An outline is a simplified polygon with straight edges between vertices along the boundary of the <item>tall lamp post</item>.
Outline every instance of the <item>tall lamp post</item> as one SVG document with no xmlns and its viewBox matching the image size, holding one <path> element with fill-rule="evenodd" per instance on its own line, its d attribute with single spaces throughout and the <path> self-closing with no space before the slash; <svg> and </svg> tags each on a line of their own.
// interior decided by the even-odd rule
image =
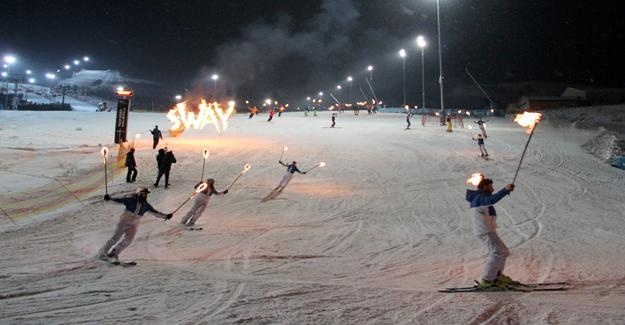
<svg viewBox="0 0 625 325">
<path fill-rule="evenodd" d="M 17 60 L 15 56 L 11 55 L 5 55 L 3 58 L 7 70 L 6 73 L 6 88 L 5 105 L 5 109 L 8 109 L 8 100 L 9 90 L 8 90 L 10 74 L 10 65 L 15 63 Z"/>
<path fill-rule="evenodd" d="M 424 67 L 425 69 L 424 62 L 424 48 L 425 48 L 427 44 L 423 36 L 421 35 L 420 34 L 417 38 L 417 44 L 421 51 L 422 63 L 421 61 L 422 79 L 422 108 L 425 108 L 425 86 Z"/>
<path fill-rule="evenodd" d="M 342 87 L 341 85 L 337 85 L 338 95 L 339 99 L 338 97 L 339 101 L 343 100 L 341 98 L 341 93 Z"/>
<path fill-rule="evenodd" d="M 371 65 L 370 64 L 367 68 L 367 70 L 369 73 L 369 78 L 370 76 L 369 80 L 373 88 L 373 71 L 374 67 Z"/>
<path fill-rule="evenodd" d="M 216 100 L 217 98 L 217 81 L 219 78 L 220 77 L 216 74 L 213 74 L 211 77 L 211 78 L 214 82 L 214 94 Z"/>
<path fill-rule="evenodd" d="M 403 49 L 402 48 L 399 52 L 400 57 L 402 58 L 403 66 L 403 107 L 407 106 L 406 105 L 406 70 L 405 63 L 406 51 Z"/>
<path fill-rule="evenodd" d="M 350 75 L 349 77 L 348 75 L 347 80 L 349 83 L 349 103 L 351 107 L 352 101 L 352 83 L 353 79 Z"/>
<path fill-rule="evenodd" d="M 436 0 L 437 18 L 438 45 L 439 65 L 439 73 L 440 95 L 441 106 L 440 117 L 442 123 L 445 119 L 443 112 L 445 108 L 444 105 L 444 94 L 443 92 L 444 78 L 442 62 L 442 53 L 441 40 L 440 19 L 440 15 L 439 0 Z"/>
</svg>

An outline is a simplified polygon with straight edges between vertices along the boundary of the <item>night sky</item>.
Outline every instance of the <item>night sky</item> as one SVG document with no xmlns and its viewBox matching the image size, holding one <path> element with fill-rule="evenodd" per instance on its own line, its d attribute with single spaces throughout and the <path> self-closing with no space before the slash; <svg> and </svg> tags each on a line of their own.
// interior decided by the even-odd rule
<svg viewBox="0 0 625 325">
<path fill-rule="evenodd" d="M 343 100 L 347 99 L 345 78 L 352 74 L 355 79 L 352 92 L 353 99 L 362 100 L 358 86 L 366 90 L 363 76 L 367 64 L 375 65 L 374 85 L 379 96 L 399 105 L 402 100 L 402 62 L 397 53 L 401 47 L 409 51 L 406 59 L 408 102 L 421 102 L 421 57 L 414 38 L 422 33 L 429 43 L 425 53 L 426 92 L 431 95 L 427 102 L 437 102 L 438 59 L 436 25 L 436 2 L 432 0 L 396 0 L 222 1 L 24 1 L 4 0 L 0 12 L 0 52 L 17 54 L 21 69 L 31 68 L 39 72 L 56 70 L 71 59 L 89 55 L 94 59 L 86 68 L 119 70 L 124 76 L 154 81 L 171 90 L 172 95 L 185 89 L 203 91 L 214 87 L 208 76 L 215 72 L 221 75 L 218 86 L 221 93 L 239 97 L 278 97 L 292 100 L 314 94 L 321 90 L 330 91 L 343 81 Z M 482 84 L 535 80 L 624 87 L 624 52 L 619 48 L 625 44 L 625 13 L 623 6 L 608 6 L 595 1 L 511 0 L 440 0 L 445 84 L 446 92 L 457 86 L 472 84 L 463 69 L 468 68 Z"/>
</svg>

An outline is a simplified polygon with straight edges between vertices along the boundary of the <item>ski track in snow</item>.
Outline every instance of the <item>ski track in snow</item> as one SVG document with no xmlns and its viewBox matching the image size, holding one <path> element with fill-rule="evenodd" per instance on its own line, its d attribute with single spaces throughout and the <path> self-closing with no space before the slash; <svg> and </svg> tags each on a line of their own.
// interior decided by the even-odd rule
<svg viewBox="0 0 625 325">
<path fill-rule="evenodd" d="M 112 232 L 122 208 L 118 204 L 100 202 L 101 194 L 81 190 L 100 176 L 89 172 L 102 167 L 97 151 L 97 140 L 110 137 L 110 128 L 101 128 L 103 118 L 112 125 L 112 115 L 104 113 L 52 114 L 52 122 L 72 116 L 90 136 L 80 139 L 52 123 L 49 133 L 25 143 L 19 130 L 42 115 L 6 114 L 10 129 L 0 131 L 17 133 L 0 151 L 9 154 L 13 162 L 2 162 L 0 176 L 13 197 L 26 197 L 53 183 L 40 182 L 19 173 L 21 165 L 45 151 L 55 154 L 53 160 L 38 159 L 47 176 L 54 177 L 70 168 L 73 174 L 62 180 L 85 203 L 81 204 L 66 193 L 62 202 L 75 203 L 44 218 L 26 214 L 18 216 L 16 228 L 3 218 L 0 223 L 4 230 L 0 250 L 0 323 L 174 323 L 197 324 L 248 323 L 394 323 L 398 324 L 487 323 L 621 323 L 625 317 L 625 268 L 622 190 L 625 180 L 622 172 L 602 164 L 578 147 L 588 135 L 540 124 L 534 136 L 518 178 L 516 190 L 497 204 L 499 233 L 511 250 L 506 272 L 514 278 L 529 282 L 565 280 L 575 284 L 572 291 L 553 293 L 495 293 L 443 294 L 435 291 L 441 287 L 470 284 L 480 276 L 486 256 L 484 248 L 472 232 L 468 203 L 464 201 L 465 179 L 478 170 L 494 179 L 497 190 L 510 181 L 527 136 L 523 129 L 501 118 L 489 121 L 487 145 L 491 161 L 476 158 L 477 147 L 465 128 L 446 133 L 443 128 L 415 126 L 412 132 L 401 131 L 402 116 L 387 114 L 353 116 L 342 113 L 338 122 L 342 128 L 325 132 L 326 119 L 323 113 L 317 118 L 290 113 L 267 124 L 239 115 L 224 134 L 215 135 L 210 131 L 188 131 L 180 138 L 166 138 L 179 162 L 173 166 L 170 189 L 154 188 L 149 200 L 159 211 L 172 211 L 188 196 L 202 169 L 201 150 L 206 147 L 211 151 L 204 176 L 215 178 L 218 191 L 226 187 L 247 161 L 254 166 L 224 197 L 213 197 L 198 223 L 205 230 L 192 232 L 182 230 L 177 223 L 191 205 L 189 201 L 169 222 L 146 215 L 134 241 L 121 257 L 139 264 L 129 269 L 94 260 L 96 252 Z M 303 170 L 323 160 L 329 164 L 306 175 L 296 174 L 287 188 L 275 199 L 261 203 L 285 172 L 276 162 L 283 144 L 290 147 L 283 160 L 296 160 Z M 155 164 L 149 136 L 137 140 L 138 185 L 154 183 Z M 167 125 L 164 114 L 131 114 L 130 132 L 152 128 L 154 124 Z M 109 192 L 119 196 L 136 186 L 124 182 L 125 170 L 116 170 L 110 179 Z M 56 168 L 63 159 L 73 159 L 80 157 L 77 167 Z"/>
</svg>

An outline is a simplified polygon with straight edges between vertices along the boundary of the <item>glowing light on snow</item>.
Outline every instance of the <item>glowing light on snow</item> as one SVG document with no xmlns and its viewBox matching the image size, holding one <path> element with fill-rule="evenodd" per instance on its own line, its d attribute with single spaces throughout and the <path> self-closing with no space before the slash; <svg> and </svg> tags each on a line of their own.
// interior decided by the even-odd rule
<svg viewBox="0 0 625 325">
<path fill-rule="evenodd" d="M 205 160 L 208 159 L 210 154 L 208 150 L 206 149 L 204 149 L 202 155 Z"/>
<path fill-rule="evenodd" d="M 481 173 L 475 173 L 464 183 L 467 184 L 471 184 L 475 186 L 476 186 L 481 182 L 484 177 Z"/>
<path fill-rule="evenodd" d="M 518 123 L 519 125 L 523 127 L 527 127 L 529 133 L 536 126 L 541 119 L 542 118 L 542 114 L 541 113 L 523 112 L 523 114 L 517 114 L 514 121 Z"/>
<path fill-rule="evenodd" d="M 107 147 L 102 147 L 102 150 L 101 148 L 100 152 L 103 157 L 105 165 L 106 163 L 107 156 L 109 151 Z"/>
<path fill-rule="evenodd" d="M 180 134 L 191 127 L 195 129 L 202 129 L 207 124 L 214 124 L 218 134 L 227 129 L 228 125 L 228 120 L 234 110 L 234 101 L 228 102 L 228 107 L 224 110 L 218 102 L 208 103 L 202 98 L 197 110 L 197 114 L 194 110 L 187 108 L 187 101 L 179 103 L 167 113 L 167 117 L 173 124 L 172 128 L 169 131 L 171 136 L 176 136 Z"/>
<path fill-rule="evenodd" d="M 252 165 L 250 164 L 246 164 L 243 169 L 241 173 L 244 174 L 251 169 Z"/>
<path fill-rule="evenodd" d="M 322 167 L 326 166 L 326 163 L 325 162 L 321 162 L 317 165 L 320 167 Z"/>
<path fill-rule="evenodd" d="M 203 183 L 200 184 L 196 190 L 195 193 L 199 193 L 205 190 L 208 186 L 208 184 L 203 182 Z"/>
</svg>

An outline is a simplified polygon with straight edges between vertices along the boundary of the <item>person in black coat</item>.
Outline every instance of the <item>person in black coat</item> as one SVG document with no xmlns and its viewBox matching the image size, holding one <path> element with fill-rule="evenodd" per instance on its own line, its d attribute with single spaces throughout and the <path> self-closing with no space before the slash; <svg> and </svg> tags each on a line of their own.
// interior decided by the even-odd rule
<svg viewBox="0 0 625 325">
<path fill-rule="evenodd" d="M 137 175 L 136 162 L 134 156 L 135 149 L 131 148 L 129 152 L 126 154 L 126 158 L 125 165 L 128 169 L 126 177 L 126 182 L 131 183 L 131 182 L 135 182 Z"/>
<path fill-rule="evenodd" d="M 172 151 L 166 151 L 167 147 L 163 149 L 160 149 L 156 159 L 157 159 L 158 169 L 158 174 L 157 179 L 154 185 L 157 188 L 160 180 L 161 176 L 165 175 L 165 188 L 168 188 L 169 184 L 169 174 L 172 164 L 177 162 L 175 157 Z"/>
<path fill-rule="evenodd" d="M 163 139 L 162 133 L 161 132 L 158 128 L 158 125 L 155 125 L 155 127 L 152 131 L 151 129 L 150 131 L 153 136 L 153 148 L 154 150 L 157 146 L 159 142 L 159 139 Z"/>
</svg>

